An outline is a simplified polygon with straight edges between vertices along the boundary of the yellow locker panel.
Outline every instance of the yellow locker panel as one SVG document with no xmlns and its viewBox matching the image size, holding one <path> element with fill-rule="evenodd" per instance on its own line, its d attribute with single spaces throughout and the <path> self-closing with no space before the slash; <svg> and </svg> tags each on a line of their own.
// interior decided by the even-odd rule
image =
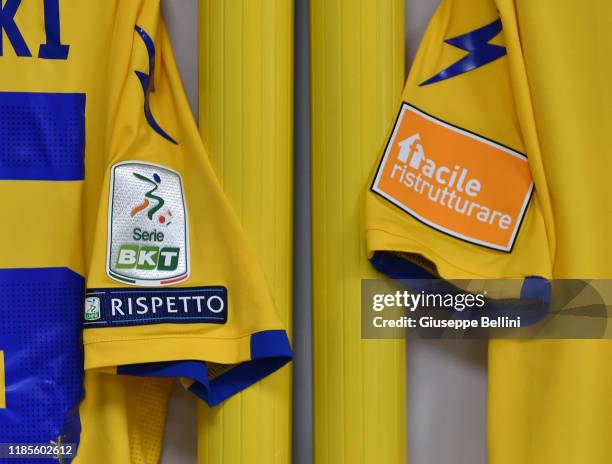
<svg viewBox="0 0 612 464">
<path fill-rule="evenodd" d="M 200 0 L 200 129 L 214 167 L 263 267 L 279 312 L 288 327 L 291 323 L 292 251 L 293 63 L 293 0 Z M 204 405 L 199 405 L 199 461 L 208 464 L 257 464 L 290 463 L 291 456 L 291 367 L 286 367 L 217 408 L 211 409 Z"/>
<path fill-rule="evenodd" d="M 405 416 L 405 343 L 400 341 L 360 340 L 360 279 L 376 277 L 366 257 L 364 213 L 364 196 L 399 104 L 404 74 L 404 0 L 311 0 L 312 106 L 313 270 L 314 420 L 315 464 L 405 464 L 406 421 Z"/>
</svg>

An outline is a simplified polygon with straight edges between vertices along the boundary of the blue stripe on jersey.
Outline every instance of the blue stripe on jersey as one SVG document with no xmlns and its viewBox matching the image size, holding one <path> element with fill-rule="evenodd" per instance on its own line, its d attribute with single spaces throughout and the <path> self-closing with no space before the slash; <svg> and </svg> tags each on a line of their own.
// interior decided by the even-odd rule
<svg viewBox="0 0 612 464">
<path fill-rule="evenodd" d="M 81 316 L 84 292 L 84 278 L 66 268 L 43 268 L 39 269 L 14 269 L 0 270 L 0 348 L 4 353 L 6 393 L 6 409 L 0 409 L 0 443 L 44 443 L 57 442 L 59 438 L 65 443 L 78 443 L 81 429 L 78 407 L 83 395 L 83 355 L 81 338 Z M 39 462 L 58 462 L 50 458 Z M 22 460 L 10 460 L 17 464 Z"/>
<path fill-rule="evenodd" d="M 85 121 L 85 94 L 68 94 L 0 92 L 0 180 L 33 180 L 66 181 L 82 180 L 84 176 Z"/>
</svg>

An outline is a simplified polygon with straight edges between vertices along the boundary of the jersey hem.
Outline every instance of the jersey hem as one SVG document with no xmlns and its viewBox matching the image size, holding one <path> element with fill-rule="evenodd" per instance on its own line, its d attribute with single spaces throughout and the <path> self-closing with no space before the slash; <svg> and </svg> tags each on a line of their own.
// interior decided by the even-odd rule
<svg viewBox="0 0 612 464">
<path fill-rule="evenodd" d="M 417 241 L 378 230 L 368 229 L 368 248 L 370 262 L 375 269 L 415 291 L 428 291 L 432 279 L 437 279 L 439 289 L 443 289 L 445 293 L 451 294 L 468 292 L 468 290 L 456 287 L 456 282 L 449 283 L 448 279 L 465 279 L 469 280 L 486 279 L 516 279 L 520 281 L 520 291 L 516 294 L 500 295 L 495 298 L 487 298 L 486 317 L 521 317 L 523 326 L 531 325 L 541 321 L 548 315 L 552 293 L 550 281 L 541 276 L 533 275 L 484 277 L 453 265 Z M 400 254 L 416 254 L 419 258 L 412 260 Z M 457 317 L 466 317 L 466 315 L 451 309 L 449 310 Z M 384 246 L 377 245 L 384 242 Z M 477 317 L 483 317 L 483 313 Z"/>
<path fill-rule="evenodd" d="M 121 364 L 117 363 L 116 374 L 147 377 L 178 378 L 187 380 L 188 389 L 211 406 L 218 404 L 281 368 L 293 358 L 288 337 L 284 330 L 267 330 L 252 334 L 238 341 L 239 345 L 234 353 L 234 359 L 221 359 L 208 348 L 207 352 L 195 352 L 192 345 L 185 346 L 185 338 L 171 339 L 173 343 L 163 347 L 164 355 L 148 361 L 134 362 L 123 357 Z M 224 365 L 218 374 L 210 373 L 210 362 Z M 176 352 L 176 346 L 171 345 L 177 341 L 181 342 L 182 347 L 181 352 Z M 229 347 L 218 347 L 214 349 L 226 352 Z M 147 347 L 137 346 L 137 351 Z M 244 354 L 245 345 L 249 346 Z M 199 346 L 200 351 L 205 347 Z"/>
<path fill-rule="evenodd" d="M 434 263 L 437 269 L 436 277 L 431 274 L 429 278 L 460 279 L 523 279 L 527 276 L 523 274 L 487 275 L 478 273 L 462 267 L 443 257 L 421 242 L 412 238 L 396 234 L 380 229 L 373 229 L 371 228 L 367 230 L 367 243 L 369 259 L 377 252 L 415 253 L 422 256 Z"/>
</svg>

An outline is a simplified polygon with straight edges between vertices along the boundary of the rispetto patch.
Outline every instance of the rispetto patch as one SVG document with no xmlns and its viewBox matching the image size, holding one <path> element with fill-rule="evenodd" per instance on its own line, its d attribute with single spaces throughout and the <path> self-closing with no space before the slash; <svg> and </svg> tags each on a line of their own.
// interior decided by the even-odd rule
<svg viewBox="0 0 612 464">
<path fill-rule="evenodd" d="M 519 152 L 435 118 L 404 102 L 372 185 L 373 191 L 421 222 L 439 231 L 468 242 L 504 252 L 511 252 L 533 191 L 533 183 L 526 156 Z"/>
<path fill-rule="evenodd" d="M 114 165 L 111 169 L 108 227 L 107 273 L 110 278 L 127 284 L 146 286 L 158 286 L 175 284 L 187 280 L 189 276 L 189 229 L 181 176 L 177 172 L 165 167 L 149 163 L 130 161 Z"/>
<path fill-rule="evenodd" d="M 222 286 L 209 286 L 207 287 L 186 287 L 158 289 L 99 288 L 95 289 L 87 289 L 83 325 L 88 328 L 122 327 L 129 326 L 168 323 L 188 324 L 193 323 L 223 324 L 227 323 L 228 307 L 228 293 L 226 288 Z M 92 317 L 92 308 L 96 308 L 95 317 Z"/>
</svg>

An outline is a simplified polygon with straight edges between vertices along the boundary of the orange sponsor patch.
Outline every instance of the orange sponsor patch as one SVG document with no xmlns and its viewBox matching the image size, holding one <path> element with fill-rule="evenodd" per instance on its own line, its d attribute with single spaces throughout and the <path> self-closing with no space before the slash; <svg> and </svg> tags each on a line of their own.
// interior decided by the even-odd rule
<svg viewBox="0 0 612 464">
<path fill-rule="evenodd" d="M 372 190 L 424 224 L 459 239 L 493 249 L 507 252 L 511 252 L 533 191 L 533 183 L 526 156 L 514 150 L 439 120 L 403 102 L 398 118 L 372 185 Z"/>
</svg>

